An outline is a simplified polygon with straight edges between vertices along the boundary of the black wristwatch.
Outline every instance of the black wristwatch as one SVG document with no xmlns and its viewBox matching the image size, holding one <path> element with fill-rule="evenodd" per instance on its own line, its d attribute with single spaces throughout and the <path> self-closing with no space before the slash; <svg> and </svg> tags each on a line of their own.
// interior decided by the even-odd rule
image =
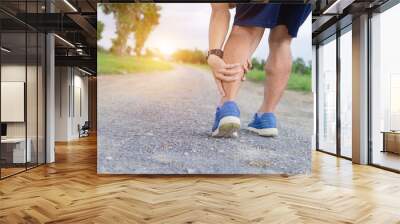
<svg viewBox="0 0 400 224">
<path fill-rule="evenodd" d="M 215 55 L 221 58 L 223 58 L 223 51 L 220 49 L 213 49 L 209 50 L 207 55 L 206 60 L 208 60 L 208 57 L 211 55 Z"/>
</svg>

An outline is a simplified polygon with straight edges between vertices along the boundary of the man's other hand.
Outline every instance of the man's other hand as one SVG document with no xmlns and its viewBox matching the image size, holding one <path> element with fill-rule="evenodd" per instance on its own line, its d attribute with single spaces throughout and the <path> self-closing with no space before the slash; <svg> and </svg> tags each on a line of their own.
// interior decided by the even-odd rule
<svg viewBox="0 0 400 224">
<path fill-rule="evenodd" d="M 215 55 L 210 55 L 207 61 L 209 65 L 210 66 L 215 80 L 217 85 L 218 90 L 222 96 L 226 96 L 222 86 L 222 81 L 227 82 L 232 82 L 238 80 L 242 80 L 244 76 L 245 71 L 244 66 L 239 63 L 231 64 L 226 64 L 222 59 Z"/>
</svg>

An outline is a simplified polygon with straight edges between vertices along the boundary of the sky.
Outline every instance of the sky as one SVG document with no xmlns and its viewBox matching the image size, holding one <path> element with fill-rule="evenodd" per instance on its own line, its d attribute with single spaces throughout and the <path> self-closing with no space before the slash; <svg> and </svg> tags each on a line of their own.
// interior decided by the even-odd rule
<svg viewBox="0 0 400 224">
<path fill-rule="evenodd" d="M 170 54 L 178 49 L 193 49 L 195 48 L 206 51 L 208 50 L 208 29 L 211 10 L 209 3 L 166 3 L 159 4 L 162 8 L 160 13 L 161 15 L 158 26 L 152 31 L 145 45 L 145 48 L 158 48 L 162 53 Z M 293 58 L 301 57 L 306 61 L 312 60 L 311 31 L 311 14 L 300 29 L 297 37 L 292 41 L 292 50 Z M 103 34 L 103 38 L 99 41 L 99 45 L 107 49 L 111 47 L 112 42 L 112 38 L 116 37 L 115 31 L 116 29 L 115 20 L 112 15 L 106 15 L 100 10 L 98 10 L 98 20 L 102 21 L 105 25 Z M 253 56 L 259 59 L 265 59 L 268 54 L 268 44 L 267 40 L 269 32 L 267 29 L 261 42 Z M 231 22 L 232 24 L 235 10 L 231 10 Z M 133 45 L 134 41 L 132 37 L 128 43 Z"/>
</svg>

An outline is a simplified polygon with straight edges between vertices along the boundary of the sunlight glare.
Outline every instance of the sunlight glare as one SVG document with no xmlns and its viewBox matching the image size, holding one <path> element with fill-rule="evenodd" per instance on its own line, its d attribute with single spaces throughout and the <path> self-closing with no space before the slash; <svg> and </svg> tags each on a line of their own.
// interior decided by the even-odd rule
<svg viewBox="0 0 400 224">
<path fill-rule="evenodd" d="M 173 46 L 171 44 L 165 43 L 163 44 L 159 47 L 159 48 L 162 54 L 169 56 L 173 54 L 175 50 Z"/>
</svg>

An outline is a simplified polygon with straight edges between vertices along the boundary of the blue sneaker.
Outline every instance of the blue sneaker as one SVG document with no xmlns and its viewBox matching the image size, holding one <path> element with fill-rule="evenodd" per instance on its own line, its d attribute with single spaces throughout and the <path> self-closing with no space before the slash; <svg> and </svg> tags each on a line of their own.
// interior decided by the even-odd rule
<svg viewBox="0 0 400 224">
<path fill-rule="evenodd" d="M 212 136 L 215 137 L 237 137 L 238 133 L 238 131 L 240 128 L 240 112 L 238 107 L 236 103 L 232 101 L 226 101 L 222 106 L 217 108 L 215 116 L 215 120 L 214 124 L 212 128 Z"/>
<path fill-rule="evenodd" d="M 248 130 L 249 130 L 256 133 L 261 136 L 271 137 L 279 135 L 278 134 L 278 130 L 276 127 L 276 118 L 274 114 L 275 113 L 264 113 L 260 116 L 256 113 L 254 116 L 253 121 L 250 122 L 248 126 Z"/>
</svg>

